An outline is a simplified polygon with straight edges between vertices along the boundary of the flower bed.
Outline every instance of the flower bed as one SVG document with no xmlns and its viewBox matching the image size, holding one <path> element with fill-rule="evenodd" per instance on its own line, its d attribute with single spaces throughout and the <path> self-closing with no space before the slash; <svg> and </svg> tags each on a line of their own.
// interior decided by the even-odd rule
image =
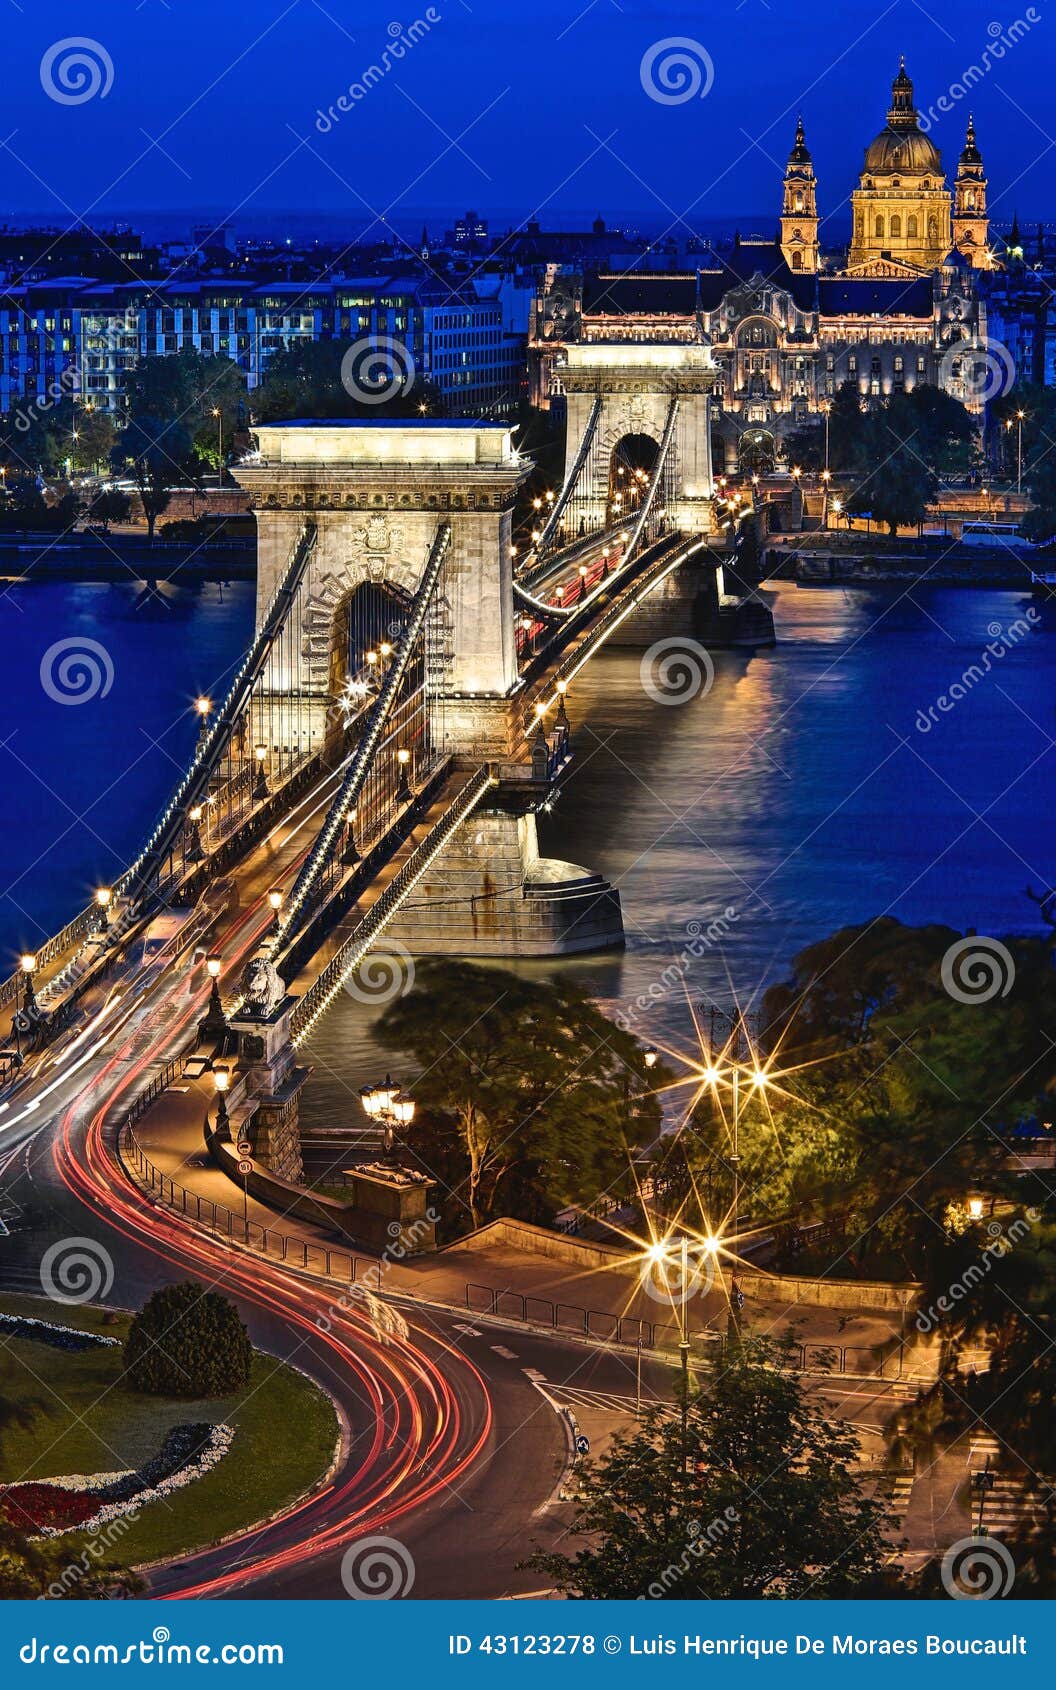
<svg viewBox="0 0 1056 1690">
<path fill-rule="evenodd" d="M 116 1347 L 120 1345 L 120 1339 L 51 1323 L 26 1316 L 17 1316 L 0 1312 L 0 1331 L 47 1344 L 52 1347 L 73 1352 L 98 1347 Z"/>
<path fill-rule="evenodd" d="M 57 1536 L 75 1528 L 95 1529 L 190 1484 L 216 1466 L 231 1446 L 235 1430 L 226 1424 L 193 1423 L 177 1426 L 168 1434 L 160 1452 L 137 1471 L 96 1475 L 68 1475 L 54 1481 L 33 1481 L 0 1488 L 0 1517 L 20 1530 L 41 1537 Z"/>
</svg>

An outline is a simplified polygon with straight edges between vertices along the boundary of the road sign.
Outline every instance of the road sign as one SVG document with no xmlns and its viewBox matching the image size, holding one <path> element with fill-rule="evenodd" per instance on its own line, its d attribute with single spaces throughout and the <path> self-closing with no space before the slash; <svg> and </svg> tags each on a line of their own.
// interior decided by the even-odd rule
<svg viewBox="0 0 1056 1690">
<path fill-rule="evenodd" d="M 251 1161 L 243 1159 L 238 1162 L 238 1172 L 244 1176 L 248 1175 L 253 1169 L 253 1165 Z"/>
<path fill-rule="evenodd" d="M 589 1439 L 586 1435 L 580 1434 L 575 1438 L 575 1446 L 577 1454 L 581 1455 L 585 1455 L 589 1453 L 590 1447 Z"/>
<path fill-rule="evenodd" d="M 249 1141 L 243 1139 L 238 1142 L 237 1149 L 240 1157 L 250 1157 L 252 1154 L 252 1146 Z"/>
</svg>

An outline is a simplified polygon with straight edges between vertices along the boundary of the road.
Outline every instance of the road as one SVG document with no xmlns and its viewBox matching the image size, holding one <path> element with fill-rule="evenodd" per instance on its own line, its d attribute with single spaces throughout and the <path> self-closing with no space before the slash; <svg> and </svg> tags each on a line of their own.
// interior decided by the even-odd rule
<svg viewBox="0 0 1056 1690">
<path fill-rule="evenodd" d="M 344 1426 L 335 1472 L 319 1492 L 260 1530 L 151 1573 L 148 1587 L 156 1595 L 344 1597 L 339 1568 L 347 1545 L 366 1534 L 395 1536 L 414 1558 L 416 1596 L 497 1596 L 535 1588 L 539 1577 L 517 1566 L 535 1540 L 542 1544 L 563 1524 L 547 1507 L 567 1457 L 564 1425 L 526 1370 L 564 1381 L 588 1376 L 625 1389 L 624 1363 L 567 1344 L 519 1334 L 507 1344 L 488 1332 L 474 1336 L 457 1317 L 407 1311 L 407 1339 L 396 1343 L 353 1306 L 341 1307 L 338 1291 L 297 1278 L 279 1264 L 243 1257 L 150 1204 L 128 1180 L 115 1154 L 115 1125 L 160 1063 L 187 1043 L 203 1011 L 208 984 L 193 958 L 144 968 L 133 956 L 115 976 L 102 1007 L 58 1042 L 0 1112 L 0 1176 L 5 1194 L 31 1224 L 0 1241 L 0 1285 L 40 1294 L 39 1262 L 48 1242 L 90 1237 L 114 1265 L 109 1301 L 133 1309 L 158 1285 L 192 1275 L 232 1296 L 257 1346 L 300 1367 L 332 1395 Z M 334 778 L 330 775 L 240 871 L 238 908 L 224 917 L 220 945 L 229 979 L 256 949 L 271 920 L 265 889 L 295 873 Z M 275 1438 L 296 1435 L 293 1428 L 275 1427 Z"/>
</svg>

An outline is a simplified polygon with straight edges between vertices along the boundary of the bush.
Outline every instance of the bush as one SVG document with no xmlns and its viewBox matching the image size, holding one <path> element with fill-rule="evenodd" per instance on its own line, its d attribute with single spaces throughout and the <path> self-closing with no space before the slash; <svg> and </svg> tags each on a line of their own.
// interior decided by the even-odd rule
<svg viewBox="0 0 1056 1690">
<path fill-rule="evenodd" d="M 191 1280 L 163 1288 L 152 1295 L 132 1323 L 124 1349 L 125 1376 L 129 1388 L 154 1395 L 176 1397 L 224 1396 L 247 1385 L 253 1353 L 249 1338 L 232 1302 Z"/>
</svg>

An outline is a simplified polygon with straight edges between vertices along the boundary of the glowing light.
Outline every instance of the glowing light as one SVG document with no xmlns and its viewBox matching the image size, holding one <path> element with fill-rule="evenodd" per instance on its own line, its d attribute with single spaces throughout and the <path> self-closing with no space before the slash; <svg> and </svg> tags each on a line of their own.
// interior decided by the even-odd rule
<svg viewBox="0 0 1056 1690">
<path fill-rule="evenodd" d="M 273 911 L 277 911 L 281 908 L 284 897 L 283 889 L 274 886 L 267 894 L 269 904 Z"/>
<path fill-rule="evenodd" d="M 214 1070 L 213 1076 L 216 1091 L 222 1096 L 229 1090 L 231 1077 L 229 1071 L 225 1068 L 219 1068 Z"/>
<path fill-rule="evenodd" d="M 968 1204 L 968 1211 L 970 1216 L 973 1220 L 977 1220 L 982 1217 L 984 1210 L 984 1205 L 982 1197 L 974 1196 L 969 1199 Z"/>
<path fill-rule="evenodd" d="M 26 975 L 30 974 L 36 969 L 37 963 L 37 959 L 35 955 L 30 953 L 26 953 L 20 957 L 20 968 Z"/>
<path fill-rule="evenodd" d="M 218 955 L 213 954 L 206 958 L 206 966 L 209 976 L 214 980 L 218 978 L 221 972 L 222 962 L 222 958 Z"/>
<path fill-rule="evenodd" d="M 203 695 L 197 698 L 195 705 L 196 712 L 204 719 L 211 713 L 213 707 L 211 699 Z"/>
</svg>

